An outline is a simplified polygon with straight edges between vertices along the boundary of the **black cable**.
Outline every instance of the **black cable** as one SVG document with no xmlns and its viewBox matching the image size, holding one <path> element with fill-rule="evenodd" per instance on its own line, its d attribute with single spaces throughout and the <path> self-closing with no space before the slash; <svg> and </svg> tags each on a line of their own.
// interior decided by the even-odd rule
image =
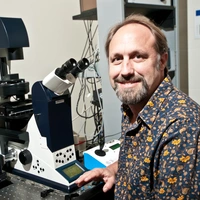
<svg viewBox="0 0 200 200">
<path fill-rule="evenodd" d="M 96 86 L 97 82 L 93 77 L 92 79 L 84 78 L 84 71 L 82 74 L 82 78 L 81 80 L 79 79 L 81 86 L 77 100 L 76 105 L 76 112 L 78 116 L 84 118 L 85 120 L 83 125 L 84 127 L 84 133 L 87 141 L 86 132 L 87 124 L 87 120 L 91 118 L 94 118 L 94 123 L 95 127 L 94 134 L 98 133 L 100 130 L 99 126 L 100 128 L 102 121 L 102 117 L 100 113 L 102 111 L 98 107 L 94 105 L 87 109 L 92 113 L 90 116 L 86 107 L 86 99 L 87 89 L 90 94 L 90 90 L 88 84 L 88 83 L 91 84 L 92 89 L 95 85 L 95 92 L 97 88 Z M 92 29 L 93 21 L 89 20 L 84 20 L 84 24 L 86 32 L 86 36 L 87 36 L 81 58 L 85 57 L 86 58 L 90 58 L 90 64 L 91 63 L 96 63 L 99 59 L 98 51 L 95 51 L 94 45 L 93 43 L 94 37 L 98 28 L 98 24 L 95 28 L 93 33 L 92 34 Z M 83 107 L 83 113 L 79 112 L 80 103 L 82 100 L 84 104 Z M 74 89 L 74 84 L 71 90 L 71 95 Z M 97 75 L 98 73 L 94 64 L 94 69 L 96 72 Z M 98 82 L 102 81 L 100 80 L 102 79 L 98 78 Z"/>
<path fill-rule="evenodd" d="M 76 111 L 77 113 L 80 117 L 88 119 L 93 117 L 94 115 L 89 116 L 85 117 L 85 116 L 80 114 L 78 110 L 78 106 L 80 101 L 81 96 L 83 92 L 83 88 L 81 88 L 79 94 L 79 95 L 76 106 Z"/>
<path fill-rule="evenodd" d="M 84 19 L 85 30 L 86 28 L 87 38 L 86 43 L 82 54 L 82 58 L 84 55 L 84 57 L 88 57 L 86 56 L 88 53 L 88 51 L 92 49 L 94 51 L 93 43 L 92 42 L 96 33 L 96 32 L 98 28 L 98 24 L 96 27 L 94 32 L 92 36 L 91 35 L 92 21 L 90 21 L 90 26 L 89 24 L 87 28 L 86 23 Z M 88 44 L 89 42 L 88 48 L 86 51 L 87 42 Z M 87 22 L 89 23 L 88 20 Z M 91 57 L 91 54 L 90 55 Z"/>
<path fill-rule="evenodd" d="M 87 34 L 89 42 L 89 47 L 92 47 L 87 49 L 89 50 L 86 52 L 86 56 L 88 51 L 89 51 L 89 55 L 91 55 L 91 51 L 90 53 L 91 49 L 93 53 L 94 51 L 92 40 L 93 38 L 91 36 L 91 30 L 93 21 L 88 21 L 88 29 Z"/>
<path fill-rule="evenodd" d="M 90 48 L 90 43 L 89 32 L 91 32 L 91 27 L 88 31 L 88 27 L 86 26 L 86 22 L 84 19 L 84 24 L 87 36 L 87 38 L 84 48 L 84 50 L 83 50 L 81 58 L 85 57 L 87 55 L 88 49 L 87 52 L 86 50 L 87 44 L 89 41 L 89 46 Z M 84 52 L 86 51 L 86 53 Z M 87 22 L 88 24 L 88 21 Z"/>
</svg>

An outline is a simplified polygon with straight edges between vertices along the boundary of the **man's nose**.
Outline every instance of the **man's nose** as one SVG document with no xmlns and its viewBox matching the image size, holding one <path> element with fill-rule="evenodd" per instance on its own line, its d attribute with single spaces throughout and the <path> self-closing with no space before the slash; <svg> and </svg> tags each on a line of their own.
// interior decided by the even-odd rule
<svg viewBox="0 0 200 200">
<path fill-rule="evenodd" d="M 133 64 L 130 60 L 124 60 L 121 67 L 121 74 L 125 76 L 126 75 L 134 74 L 134 70 L 135 72 Z"/>
</svg>

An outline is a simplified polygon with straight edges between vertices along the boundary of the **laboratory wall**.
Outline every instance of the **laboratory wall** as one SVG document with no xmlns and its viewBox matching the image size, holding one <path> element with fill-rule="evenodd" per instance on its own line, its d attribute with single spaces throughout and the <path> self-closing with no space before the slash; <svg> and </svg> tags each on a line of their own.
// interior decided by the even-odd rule
<svg viewBox="0 0 200 200">
<path fill-rule="evenodd" d="M 54 69 L 61 66 L 64 62 L 70 58 L 75 58 L 77 61 L 81 58 L 87 37 L 83 20 L 73 20 L 72 17 L 76 15 L 80 14 L 80 9 L 79 0 L 16 0 L 0 0 L 0 17 L 13 17 L 22 18 L 27 30 L 30 44 L 30 47 L 24 48 L 24 60 L 15 60 L 11 62 L 11 73 L 19 73 L 20 78 L 23 78 L 30 83 L 30 91 L 34 82 L 41 80 Z M 179 26 L 179 31 L 177 32 L 179 40 L 178 44 L 180 51 L 178 52 L 179 56 L 178 70 L 177 73 L 179 83 L 178 87 L 190 96 L 197 102 L 200 103 L 200 81 L 199 77 L 200 71 L 199 61 L 200 43 L 200 16 L 196 16 L 196 11 L 200 9 L 200 0 L 178 0 L 179 14 L 179 23 L 176 25 Z M 92 135 L 94 127 L 93 126 L 92 118 L 87 120 L 87 129 L 85 132 L 84 129 L 86 120 L 78 116 L 76 112 L 77 100 L 79 97 L 80 89 L 81 85 L 79 80 L 77 80 L 72 95 L 72 111 L 73 127 L 74 131 L 80 134 L 87 132 L 88 135 Z M 92 95 L 88 94 L 85 101 L 89 104 L 92 99 Z M 198 27 L 199 32 L 195 33 Z M 187 41 L 187 45 L 185 45 L 185 41 Z"/>
<path fill-rule="evenodd" d="M 73 20 L 72 16 L 80 14 L 80 7 L 79 0 L 13 0 L 0 0 L 0 17 L 8 17 L 21 18 L 25 24 L 28 34 L 30 45 L 29 47 L 24 48 L 24 60 L 15 60 L 11 62 L 11 73 L 19 73 L 20 78 L 23 78 L 30 83 L 30 91 L 34 82 L 42 80 L 47 75 L 56 68 L 61 66 L 64 62 L 71 58 L 75 58 L 78 62 L 81 58 L 85 43 L 87 38 L 84 24 L 82 20 Z M 81 128 L 85 122 L 85 119 L 81 119 L 76 113 L 75 109 L 80 87 L 78 80 L 72 94 L 72 115 L 74 131 L 80 133 L 82 132 Z M 88 125 L 88 129 L 92 126 Z M 89 129 L 88 132 L 92 132 Z"/>
<path fill-rule="evenodd" d="M 200 1 L 198 0 L 189 0 L 187 1 L 188 11 L 187 15 L 188 17 L 188 78 L 189 92 L 189 96 L 191 96 L 194 100 L 200 104 L 200 63 L 200 16 L 196 15 L 196 11 L 200 10 Z"/>
</svg>

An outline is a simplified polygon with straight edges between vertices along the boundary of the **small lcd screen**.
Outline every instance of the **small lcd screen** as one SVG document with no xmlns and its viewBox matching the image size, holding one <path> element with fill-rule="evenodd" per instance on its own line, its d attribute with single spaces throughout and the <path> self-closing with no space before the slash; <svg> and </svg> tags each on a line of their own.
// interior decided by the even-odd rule
<svg viewBox="0 0 200 200">
<path fill-rule="evenodd" d="M 120 147 L 120 145 L 121 144 L 117 143 L 109 147 L 112 149 L 113 150 L 114 150 Z"/>
<path fill-rule="evenodd" d="M 82 173 L 83 172 L 85 171 L 76 164 L 74 164 L 62 170 L 69 178 L 73 178 L 73 177 L 78 175 Z"/>
</svg>

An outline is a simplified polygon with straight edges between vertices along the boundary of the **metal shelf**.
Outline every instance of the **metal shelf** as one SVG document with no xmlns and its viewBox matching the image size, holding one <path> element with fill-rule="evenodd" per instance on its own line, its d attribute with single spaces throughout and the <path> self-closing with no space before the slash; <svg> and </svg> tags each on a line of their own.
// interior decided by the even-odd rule
<svg viewBox="0 0 200 200">
<path fill-rule="evenodd" d="M 87 11 L 82 12 L 81 14 L 73 16 L 72 19 L 75 20 L 97 20 L 97 9 L 95 8 Z"/>
<path fill-rule="evenodd" d="M 129 3 L 125 3 L 125 17 L 133 13 L 139 13 L 144 15 L 148 17 L 154 21 L 157 24 L 164 29 L 173 29 L 175 24 L 175 7 L 173 6 L 169 6 L 153 5 L 145 4 Z M 97 8 L 86 11 L 85 11 L 78 15 L 73 16 L 72 19 L 75 20 L 98 20 L 97 17 Z"/>
</svg>

